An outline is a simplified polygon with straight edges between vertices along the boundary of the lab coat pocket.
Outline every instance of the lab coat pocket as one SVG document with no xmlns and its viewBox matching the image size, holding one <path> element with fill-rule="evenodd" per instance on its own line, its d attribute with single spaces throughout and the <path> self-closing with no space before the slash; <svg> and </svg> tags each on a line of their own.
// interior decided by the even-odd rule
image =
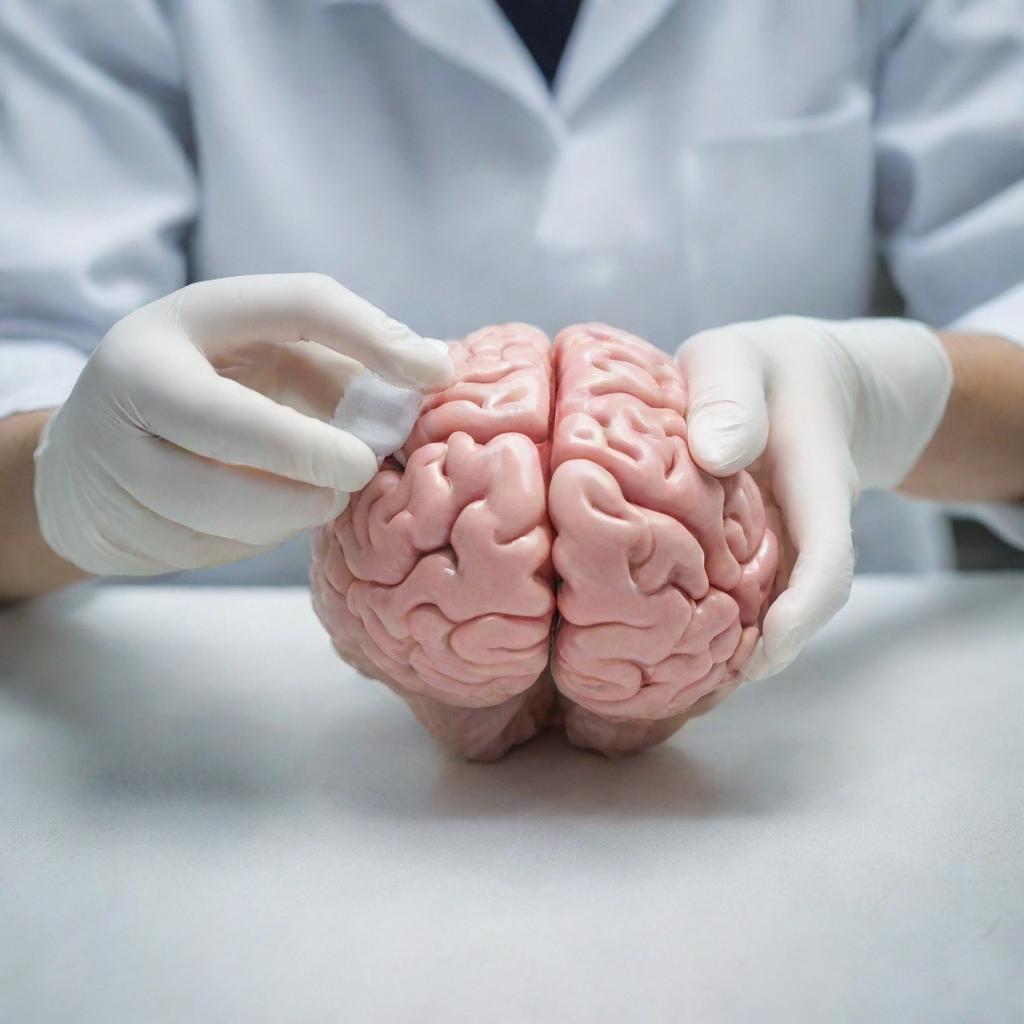
<svg viewBox="0 0 1024 1024">
<path fill-rule="evenodd" d="M 766 123 L 740 135 L 713 139 L 686 148 L 677 164 L 683 196 L 684 276 L 698 328 L 785 313 L 839 317 L 863 313 L 869 303 L 873 270 L 871 106 L 868 96 L 860 90 L 851 92 L 833 108 L 814 116 Z"/>
</svg>

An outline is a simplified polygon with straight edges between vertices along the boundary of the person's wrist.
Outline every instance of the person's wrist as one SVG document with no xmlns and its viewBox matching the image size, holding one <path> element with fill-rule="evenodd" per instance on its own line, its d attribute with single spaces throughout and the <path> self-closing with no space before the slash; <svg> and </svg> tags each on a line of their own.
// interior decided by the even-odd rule
<svg viewBox="0 0 1024 1024">
<path fill-rule="evenodd" d="M 911 470 L 939 427 L 953 388 L 953 367 L 942 341 L 933 329 L 917 320 L 896 318 L 863 318 L 832 324 L 835 335 L 847 352 L 858 375 L 859 392 L 851 439 L 851 451 L 863 488 L 895 488 Z"/>
<path fill-rule="evenodd" d="M 0 424 L 10 430 L 11 460 L 9 464 L 13 475 L 14 495 L 20 496 L 26 493 L 31 497 L 34 483 L 34 454 L 46 425 L 56 410 L 47 409 L 14 414 Z"/>
<path fill-rule="evenodd" d="M 0 585 L 0 602 L 34 596 L 86 578 L 88 574 L 60 557 L 45 543 L 40 532 L 34 494 L 35 465 L 34 454 L 44 429 L 55 410 L 49 409 L 14 414 L 0 421 L 0 469 L 3 479 L 4 502 L 0 502 Z"/>
</svg>

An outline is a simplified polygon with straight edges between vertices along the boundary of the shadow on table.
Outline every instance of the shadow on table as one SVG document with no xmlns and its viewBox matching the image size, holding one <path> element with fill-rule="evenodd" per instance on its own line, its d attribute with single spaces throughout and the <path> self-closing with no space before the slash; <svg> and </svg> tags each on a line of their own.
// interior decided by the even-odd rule
<svg viewBox="0 0 1024 1024">
<path fill-rule="evenodd" d="M 371 682 L 356 695 L 326 679 L 300 688 L 246 688 L 251 661 L 225 650 L 213 668 L 162 675 L 145 651 L 108 631 L 100 635 L 60 616 L 33 621 L 16 650 L 3 652 L 0 706 L 14 704 L 38 720 L 43 732 L 61 737 L 47 753 L 47 777 L 99 800 L 133 801 L 182 800 L 236 804 L 297 802 L 313 799 L 366 816 L 398 818 L 553 816 L 620 818 L 754 816 L 825 800 L 856 762 L 843 761 L 831 743 L 829 719 L 841 711 L 844 691 L 870 689 L 873 669 L 897 645 L 929 643 L 929 634 L 955 620 L 985 614 L 990 592 L 967 587 L 900 611 L 862 615 L 855 630 L 834 629 L 780 678 L 745 687 L 713 713 L 691 722 L 668 744 L 642 755 L 613 761 L 571 749 L 560 734 L 546 734 L 494 765 L 463 764 L 437 751 L 396 698 Z"/>
</svg>

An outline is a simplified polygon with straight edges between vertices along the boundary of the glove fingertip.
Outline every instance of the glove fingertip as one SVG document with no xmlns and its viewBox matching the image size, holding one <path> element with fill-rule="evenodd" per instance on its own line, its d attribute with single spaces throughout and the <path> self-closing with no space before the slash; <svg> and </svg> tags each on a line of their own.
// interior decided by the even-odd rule
<svg viewBox="0 0 1024 1024">
<path fill-rule="evenodd" d="M 365 364 L 383 379 L 399 386 L 415 388 L 422 391 L 435 391 L 447 386 L 454 380 L 455 368 L 447 343 L 436 339 L 423 337 L 403 326 L 403 334 L 390 337 L 375 348 L 374 358 Z"/>
<path fill-rule="evenodd" d="M 321 525 L 331 522 L 341 514 L 349 504 L 350 496 L 348 492 L 339 490 L 335 492 L 335 496 L 333 500 L 330 504 L 324 517 L 321 521 Z"/>
<path fill-rule="evenodd" d="M 766 658 L 776 664 L 791 661 L 802 648 L 806 640 L 804 604 L 802 596 L 798 590 L 791 589 L 784 592 L 771 607 L 765 617 L 762 629 L 762 642 Z"/>
<path fill-rule="evenodd" d="M 415 383 L 423 389 L 431 391 L 441 389 L 451 384 L 455 376 L 455 367 L 447 343 L 437 339 L 415 336 L 416 340 L 414 350 L 413 368 L 415 375 Z"/>
<path fill-rule="evenodd" d="M 707 472 L 717 476 L 729 475 L 746 467 L 760 455 L 765 445 L 756 423 L 737 414 L 735 410 L 725 415 L 712 410 L 696 415 L 689 425 L 688 444 L 692 456 L 699 466 Z"/>
</svg>

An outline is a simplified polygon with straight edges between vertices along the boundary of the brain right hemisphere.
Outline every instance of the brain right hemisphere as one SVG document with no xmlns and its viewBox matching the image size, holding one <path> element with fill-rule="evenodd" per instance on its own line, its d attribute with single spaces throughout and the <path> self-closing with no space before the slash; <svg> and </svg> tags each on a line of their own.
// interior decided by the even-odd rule
<svg viewBox="0 0 1024 1024">
<path fill-rule="evenodd" d="M 335 522 L 316 532 L 311 577 L 315 607 L 343 658 L 400 692 L 429 731 L 462 756 L 491 760 L 545 727 L 562 723 L 573 743 L 614 755 L 642 748 L 669 736 L 686 718 L 720 700 L 738 682 L 738 670 L 751 651 L 776 571 L 777 545 L 758 486 L 746 472 L 719 481 L 698 470 L 686 449 L 686 384 L 672 359 L 636 336 L 591 323 L 562 330 L 551 349 L 544 334 L 524 324 L 484 328 L 452 346 L 457 382 L 427 399 L 399 462 L 387 464 Z"/>
</svg>

